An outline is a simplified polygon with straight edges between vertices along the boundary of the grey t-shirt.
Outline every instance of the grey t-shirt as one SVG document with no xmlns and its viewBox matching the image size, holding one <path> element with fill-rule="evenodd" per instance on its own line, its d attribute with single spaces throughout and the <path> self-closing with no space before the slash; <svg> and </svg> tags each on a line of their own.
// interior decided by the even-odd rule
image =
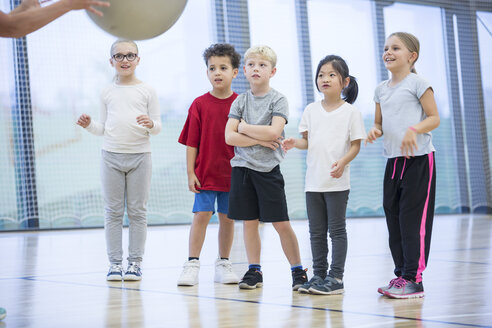
<svg viewBox="0 0 492 328">
<path fill-rule="evenodd" d="M 229 118 L 242 119 L 248 124 L 259 125 L 271 125 L 273 116 L 279 116 L 285 119 L 287 124 L 289 114 L 287 98 L 277 91 L 272 88 L 265 96 L 258 97 L 254 96 L 250 90 L 238 96 L 231 106 Z M 246 167 L 256 171 L 265 172 L 269 172 L 283 160 L 285 154 L 279 146 L 276 150 L 257 145 L 246 147 L 234 147 L 235 151 L 235 155 L 231 161 L 231 167 Z M 282 131 L 282 136 L 285 136 L 284 131 Z"/>
<path fill-rule="evenodd" d="M 377 86 L 374 97 L 374 101 L 380 104 L 382 116 L 382 126 L 384 142 L 383 141 L 384 149 L 383 155 L 388 158 L 393 158 L 403 156 L 400 149 L 403 138 L 409 126 L 413 126 L 423 120 L 427 117 L 421 105 L 420 100 L 422 96 L 431 86 L 427 81 L 416 74 L 411 73 L 395 86 L 389 86 L 389 80 L 384 81 Z M 417 134 L 417 149 L 414 153 L 414 156 L 420 156 L 435 151 L 432 141 L 432 135 L 429 131 L 428 133 Z"/>
</svg>

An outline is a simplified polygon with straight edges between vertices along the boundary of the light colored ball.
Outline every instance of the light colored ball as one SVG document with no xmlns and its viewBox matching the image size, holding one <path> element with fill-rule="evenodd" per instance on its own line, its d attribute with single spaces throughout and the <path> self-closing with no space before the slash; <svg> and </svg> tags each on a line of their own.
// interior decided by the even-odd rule
<svg viewBox="0 0 492 328">
<path fill-rule="evenodd" d="M 179 18 L 185 7 L 187 0 L 113 0 L 110 7 L 96 7 L 104 14 L 103 18 L 87 11 L 89 16 L 100 28 L 109 33 L 120 38 L 135 40 L 141 40 L 153 38 L 167 31 Z"/>
</svg>

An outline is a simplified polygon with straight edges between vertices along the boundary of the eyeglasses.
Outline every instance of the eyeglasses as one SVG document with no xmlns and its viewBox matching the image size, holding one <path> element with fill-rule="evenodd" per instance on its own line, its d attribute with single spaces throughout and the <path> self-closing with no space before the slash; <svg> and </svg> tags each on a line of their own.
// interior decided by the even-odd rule
<svg viewBox="0 0 492 328">
<path fill-rule="evenodd" d="M 118 53 L 112 56 L 112 58 L 118 62 L 122 62 L 125 58 L 129 61 L 134 61 L 138 56 L 137 54 L 133 53 L 129 53 L 125 55 L 120 53 Z"/>
</svg>

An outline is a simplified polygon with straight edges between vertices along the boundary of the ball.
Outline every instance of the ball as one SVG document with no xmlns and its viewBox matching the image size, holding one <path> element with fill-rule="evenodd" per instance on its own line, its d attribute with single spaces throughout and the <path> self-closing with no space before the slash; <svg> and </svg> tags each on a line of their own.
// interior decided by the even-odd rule
<svg viewBox="0 0 492 328">
<path fill-rule="evenodd" d="M 185 7 L 187 0 L 117 0 L 111 2 L 110 7 L 97 7 L 96 9 L 104 13 L 103 18 L 88 11 L 87 12 L 90 18 L 103 30 L 117 37 L 132 40 L 141 40 L 153 38 L 167 31 L 179 18 Z"/>
</svg>

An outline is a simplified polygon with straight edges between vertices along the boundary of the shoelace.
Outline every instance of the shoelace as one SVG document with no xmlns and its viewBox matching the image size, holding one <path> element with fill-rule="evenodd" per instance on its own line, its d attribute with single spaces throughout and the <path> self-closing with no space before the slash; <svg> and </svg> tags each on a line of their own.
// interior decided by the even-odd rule
<svg viewBox="0 0 492 328">
<path fill-rule="evenodd" d="M 232 264 L 228 261 L 221 261 L 217 263 L 219 264 L 217 265 L 223 266 L 225 270 L 230 271 L 232 270 Z"/>
<path fill-rule="evenodd" d="M 138 273 L 139 269 L 139 266 L 137 264 L 133 263 L 128 267 L 127 272 L 130 273 Z"/>
<path fill-rule="evenodd" d="M 388 287 L 391 288 L 398 279 L 400 279 L 400 277 L 399 277 L 392 279 L 389 283 Z"/>
<path fill-rule="evenodd" d="M 401 277 L 399 277 L 393 282 L 393 286 L 398 287 L 396 288 L 401 288 L 407 284 L 408 282 L 408 281 Z"/>
<path fill-rule="evenodd" d="M 198 265 L 187 263 L 186 263 L 183 268 L 183 272 L 184 274 L 188 274 L 192 271 L 196 270 L 196 267 L 198 267 Z"/>
<path fill-rule="evenodd" d="M 110 272 L 113 273 L 113 272 L 115 273 L 119 273 L 123 271 L 123 269 L 121 265 L 113 264 L 110 267 Z"/>
</svg>

